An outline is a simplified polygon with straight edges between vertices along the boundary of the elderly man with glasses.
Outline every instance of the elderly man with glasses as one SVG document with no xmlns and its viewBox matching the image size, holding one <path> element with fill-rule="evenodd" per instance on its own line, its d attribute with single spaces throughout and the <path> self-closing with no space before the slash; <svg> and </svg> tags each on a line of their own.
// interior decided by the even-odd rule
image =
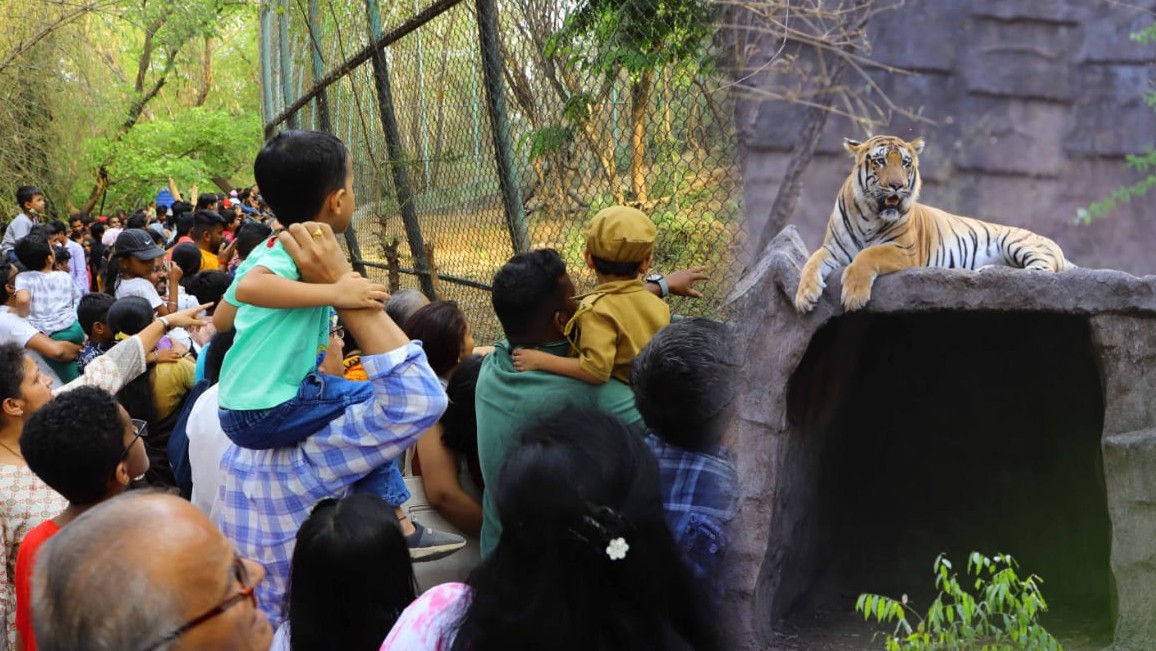
<svg viewBox="0 0 1156 651">
<path fill-rule="evenodd" d="M 37 646 L 43 651 L 72 651 L 80 648 L 94 651 L 155 650 L 172 648 L 232 651 L 269 650 L 273 633 L 267 617 L 258 606 L 255 590 L 266 574 L 259 564 L 240 557 L 218 528 L 197 508 L 176 496 L 136 490 L 92 508 L 47 542 L 39 553 L 33 581 L 33 616 Z"/>
</svg>

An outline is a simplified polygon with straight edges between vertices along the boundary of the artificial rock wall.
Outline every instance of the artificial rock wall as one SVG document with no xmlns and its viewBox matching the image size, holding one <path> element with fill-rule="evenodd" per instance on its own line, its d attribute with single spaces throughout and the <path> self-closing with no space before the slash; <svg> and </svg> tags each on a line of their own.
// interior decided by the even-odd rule
<svg viewBox="0 0 1156 651">
<path fill-rule="evenodd" d="M 866 309 L 846 316 L 838 304 L 840 269 L 832 273 L 816 311 L 800 316 L 791 304 L 801 267 L 810 251 L 792 226 L 777 237 L 738 284 L 732 305 L 741 316 L 746 353 L 745 386 L 735 433 L 743 501 L 725 577 L 729 588 L 724 606 L 735 649 L 775 648 L 774 626 L 801 610 L 819 607 L 849 612 L 860 590 L 896 595 L 929 587 L 931 562 L 939 551 L 948 551 L 961 569 L 966 551 L 1013 553 L 1028 571 L 1043 575 L 1052 610 L 1088 618 L 1080 627 L 1104 626 L 1118 650 L 1156 648 L 1156 432 L 1156 277 L 1139 278 L 1117 271 L 1078 270 L 1057 274 L 997 268 L 974 271 L 917 269 L 880 277 Z"/>
<path fill-rule="evenodd" d="M 1148 208 L 1156 198 L 1151 194 L 1088 226 L 1072 224 L 1078 210 L 1142 176 L 1126 167 L 1125 156 L 1156 145 L 1156 111 L 1144 104 L 1144 95 L 1156 89 L 1156 44 L 1141 45 L 1128 37 L 1151 23 L 1156 1 L 1068 0 L 908 0 L 897 10 L 878 13 L 868 24 L 871 60 L 913 72 L 910 76 L 874 70 L 870 76 L 895 103 L 932 121 L 921 124 L 897 115 L 875 131 L 911 139 L 922 135 L 928 144 L 921 158 L 923 202 L 957 214 L 1028 228 L 1055 239 L 1075 263 L 1083 267 L 1120 269 L 1135 274 L 1156 273 L 1151 249 L 1156 239 L 1156 223 Z M 744 199 L 749 226 L 757 233 L 768 215 L 797 137 L 805 108 L 790 103 L 738 100 L 735 111 L 744 180 Z M 851 171 L 852 159 L 841 149 L 842 137 L 861 139 L 868 134 L 847 118 L 831 115 L 806 175 L 798 208 L 791 219 L 808 243 L 819 242 L 841 183 Z M 742 82 L 759 87 L 794 87 L 806 97 L 809 68 L 802 64 L 799 78 L 785 78 L 772 66 Z M 775 30 L 770 28 L 751 51 L 747 71 L 778 50 Z M 867 84 L 849 74 L 844 81 L 862 89 Z M 782 56 L 796 52 L 789 46 Z"/>
</svg>

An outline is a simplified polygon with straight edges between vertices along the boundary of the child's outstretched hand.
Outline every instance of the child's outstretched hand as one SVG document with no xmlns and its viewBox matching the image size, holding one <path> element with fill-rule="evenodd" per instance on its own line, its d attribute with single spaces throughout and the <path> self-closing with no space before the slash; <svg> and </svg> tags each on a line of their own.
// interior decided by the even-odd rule
<svg viewBox="0 0 1156 651">
<path fill-rule="evenodd" d="M 332 306 L 339 309 L 384 308 L 384 302 L 390 298 L 385 285 L 375 283 L 355 272 L 348 272 L 333 284 L 334 297 Z"/>
<path fill-rule="evenodd" d="M 521 348 L 514 351 L 513 356 L 514 365 L 516 370 L 520 371 L 541 370 L 543 357 L 550 355 L 539 350 L 531 349 Z"/>
</svg>

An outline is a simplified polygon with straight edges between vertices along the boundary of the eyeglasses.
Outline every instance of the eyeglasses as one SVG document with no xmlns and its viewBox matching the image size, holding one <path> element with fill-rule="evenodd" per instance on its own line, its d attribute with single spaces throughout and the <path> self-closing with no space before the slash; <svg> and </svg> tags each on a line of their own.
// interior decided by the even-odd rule
<svg viewBox="0 0 1156 651">
<path fill-rule="evenodd" d="M 345 334 L 345 328 L 342 326 L 337 326 L 330 329 L 330 337 L 344 338 Z"/>
<path fill-rule="evenodd" d="M 120 458 L 119 462 L 125 462 L 131 449 L 137 440 L 148 435 L 148 425 L 147 421 L 136 419 L 131 419 L 131 423 L 134 431 L 134 437 L 125 448 Z"/>
<path fill-rule="evenodd" d="M 152 651 L 180 637 L 192 629 L 224 613 L 233 606 L 247 599 L 251 600 L 253 606 L 257 607 L 257 600 L 255 594 L 256 583 L 252 583 L 245 564 L 239 556 L 235 556 L 233 566 L 234 576 L 243 589 L 226 599 L 218 605 L 182 625 L 152 644 L 141 648 L 141 651 Z"/>
</svg>

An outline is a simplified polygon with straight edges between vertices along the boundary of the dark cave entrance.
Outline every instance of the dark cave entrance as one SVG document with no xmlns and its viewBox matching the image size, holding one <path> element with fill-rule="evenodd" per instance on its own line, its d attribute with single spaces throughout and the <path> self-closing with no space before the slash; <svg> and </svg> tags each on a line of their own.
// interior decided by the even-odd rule
<svg viewBox="0 0 1156 651">
<path fill-rule="evenodd" d="M 1054 632 L 1112 636 L 1114 590 L 1109 563 L 1111 530 L 1101 462 L 1104 398 L 1086 317 L 1035 313 L 942 312 L 909 314 L 856 314 L 832 320 L 817 333 L 788 387 L 790 431 L 769 544 L 782 555 L 781 574 L 773 603 L 775 621 L 802 622 L 827 614 L 846 615 L 860 592 L 910 596 L 922 612 L 935 595 L 931 563 L 945 551 L 962 578 L 969 551 L 1010 553 L 1019 561 L 1021 574 L 1039 574 L 1050 609 L 1043 622 Z"/>
</svg>

